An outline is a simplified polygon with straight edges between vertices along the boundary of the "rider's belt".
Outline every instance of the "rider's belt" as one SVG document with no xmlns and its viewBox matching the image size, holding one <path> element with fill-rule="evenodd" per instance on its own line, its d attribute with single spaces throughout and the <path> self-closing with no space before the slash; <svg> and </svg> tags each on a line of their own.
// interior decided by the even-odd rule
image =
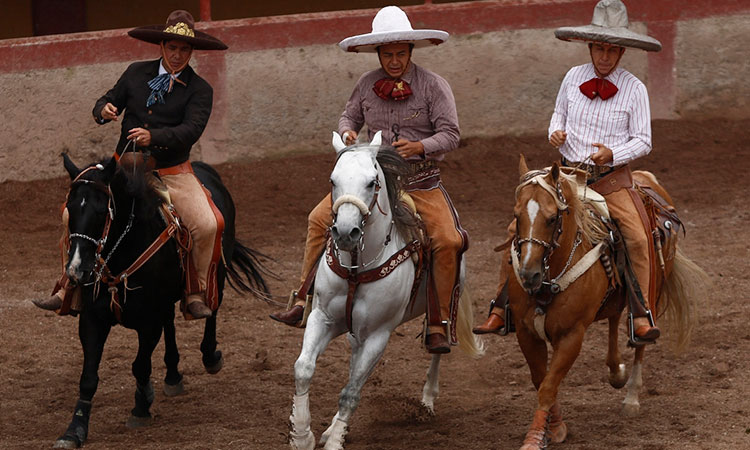
<svg viewBox="0 0 750 450">
<path fill-rule="evenodd" d="M 623 166 L 618 166 L 612 167 L 608 166 L 592 165 L 570 161 L 563 157 L 561 162 L 564 166 L 576 168 L 585 171 L 589 174 L 588 180 L 589 184 L 614 171 L 618 169 Z"/>
<path fill-rule="evenodd" d="M 416 174 L 438 166 L 434 160 L 427 160 L 425 161 L 413 162 L 409 162 L 410 170 L 410 174 Z"/>
<path fill-rule="evenodd" d="M 407 178 L 403 188 L 407 191 L 420 190 L 429 190 L 438 186 L 440 182 L 440 170 L 435 161 L 430 160 L 428 161 L 424 161 L 409 163 L 410 169 L 410 174 Z"/>
<path fill-rule="evenodd" d="M 185 162 L 169 167 L 157 169 L 159 175 L 174 175 L 188 173 L 193 173 L 193 170 L 190 161 L 185 161 Z"/>
</svg>

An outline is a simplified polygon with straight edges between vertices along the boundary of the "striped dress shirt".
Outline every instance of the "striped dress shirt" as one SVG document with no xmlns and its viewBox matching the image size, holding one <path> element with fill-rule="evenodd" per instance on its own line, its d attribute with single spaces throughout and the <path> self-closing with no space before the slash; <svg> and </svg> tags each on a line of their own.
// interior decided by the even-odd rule
<svg viewBox="0 0 750 450">
<path fill-rule="evenodd" d="M 589 158 L 599 149 L 592 144 L 599 143 L 611 149 L 613 154 L 613 161 L 607 165 L 615 166 L 627 163 L 648 154 L 652 147 L 651 120 L 648 94 L 645 85 L 633 75 L 624 69 L 618 68 L 604 78 L 617 86 L 618 92 L 611 98 L 604 100 L 597 96 L 592 101 L 578 89 L 581 84 L 597 76 L 592 63 L 574 67 L 565 75 L 560 88 L 548 132 L 548 138 L 555 130 L 564 130 L 567 134 L 566 140 L 559 150 L 563 157 L 573 163 L 594 164 Z"/>
</svg>

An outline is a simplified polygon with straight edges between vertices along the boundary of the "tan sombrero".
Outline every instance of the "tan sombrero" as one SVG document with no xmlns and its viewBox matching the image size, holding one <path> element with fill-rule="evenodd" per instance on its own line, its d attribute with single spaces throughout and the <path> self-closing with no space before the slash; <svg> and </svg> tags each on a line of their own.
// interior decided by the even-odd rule
<svg viewBox="0 0 750 450">
<path fill-rule="evenodd" d="M 446 41 L 450 35 L 446 32 L 440 30 L 424 29 L 414 30 L 405 12 L 396 6 L 387 6 L 378 11 L 372 23 L 372 32 L 347 38 L 341 41 L 339 45 L 344 51 L 353 52 L 375 52 L 378 46 L 393 43 L 410 43 L 417 47 L 424 47 L 430 45 L 438 45 Z"/>
<path fill-rule="evenodd" d="M 159 44 L 163 41 L 170 40 L 179 40 L 189 43 L 194 49 L 201 50 L 224 50 L 228 48 L 222 41 L 206 33 L 195 30 L 193 17 L 189 12 L 182 10 L 177 10 L 170 13 L 165 25 L 156 25 L 144 26 L 133 29 L 127 33 L 132 37 L 147 42 L 155 44 Z"/>
<path fill-rule="evenodd" d="M 637 48 L 649 51 L 660 51 L 662 47 L 661 43 L 652 37 L 634 32 L 628 29 L 629 24 L 627 10 L 622 1 L 618 0 L 601 0 L 595 7 L 591 24 L 586 26 L 572 27 L 562 27 L 555 30 L 555 36 L 559 39 L 567 41 L 576 40 L 591 42 L 600 42 L 625 47 Z"/>
</svg>

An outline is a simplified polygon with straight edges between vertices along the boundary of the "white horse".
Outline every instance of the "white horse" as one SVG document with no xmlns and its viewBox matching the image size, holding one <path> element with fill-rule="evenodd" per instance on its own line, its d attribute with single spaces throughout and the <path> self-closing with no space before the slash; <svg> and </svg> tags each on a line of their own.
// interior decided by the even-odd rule
<svg viewBox="0 0 750 450">
<path fill-rule="evenodd" d="M 338 412 L 320 439 L 327 450 L 342 449 L 349 422 L 360 400 L 361 389 L 383 354 L 392 331 L 400 324 L 424 314 L 426 302 L 426 277 L 422 277 L 416 301 L 409 303 L 417 269 L 409 256 L 409 240 L 400 226 L 394 205 L 399 194 L 387 185 L 383 166 L 378 161 L 391 155 L 386 164 L 386 174 L 394 165 L 405 164 L 390 147 L 382 146 L 379 131 L 371 143 L 346 147 L 341 137 L 333 132 L 333 143 L 338 159 L 331 175 L 334 221 L 331 230 L 332 243 L 319 264 L 316 276 L 312 309 L 307 322 L 302 350 L 295 364 L 295 387 L 291 421 L 290 444 L 293 449 L 308 450 L 315 448 L 315 437 L 310 429 L 309 390 L 317 359 L 333 338 L 347 332 L 352 351 L 348 384 L 340 392 Z M 457 330 L 459 348 L 476 358 L 483 353 L 482 342 L 471 333 L 472 305 L 467 298 L 459 302 Z M 387 276 L 357 285 L 350 301 L 350 314 L 347 320 L 347 300 L 350 284 L 329 266 L 327 259 L 336 259 L 348 271 L 361 273 L 383 266 L 389 272 Z M 438 393 L 438 375 L 440 354 L 433 354 L 423 391 L 422 404 L 432 413 Z M 461 266 L 461 288 L 464 284 L 464 264 Z"/>
</svg>

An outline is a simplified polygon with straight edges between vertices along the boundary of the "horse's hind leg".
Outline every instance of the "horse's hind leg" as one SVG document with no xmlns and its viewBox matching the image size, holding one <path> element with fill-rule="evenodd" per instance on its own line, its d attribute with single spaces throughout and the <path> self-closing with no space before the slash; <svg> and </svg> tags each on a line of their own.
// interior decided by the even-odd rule
<svg viewBox="0 0 750 450">
<path fill-rule="evenodd" d="M 642 386 L 642 364 L 645 346 L 640 346 L 635 349 L 634 361 L 631 371 L 630 377 L 627 383 L 627 393 L 623 403 L 622 414 L 629 417 L 638 415 L 640 406 L 639 403 L 639 392 Z"/>
<path fill-rule="evenodd" d="M 202 362 L 208 374 L 217 374 L 223 367 L 223 356 L 221 351 L 217 350 L 216 329 L 216 321 L 217 311 L 214 311 L 212 315 L 206 319 L 203 339 L 200 346 L 202 357 Z"/>
<path fill-rule="evenodd" d="M 178 395 L 184 392 L 183 377 L 178 368 L 180 357 L 176 342 L 176 335 L 174 321 L 174 313 L 172 309 L 172 313 L 169 318 L 165 318 L 164 327 L 164 338 L 165 348 L 164 361 L 167 370 L 164 381 L 165 382 L 163 390 L 166 396 L 170 397 Z"/>
<path fill-rule="evenodd" d="M 441 358 L 441 354 L 433 354 L 431 360 L 423 390 L 422 405 L 432 414 L 434 414 L 434 402 L 439 393 L 439 367 Z"/>
<path fill-rule="evenodd" d="M 131 415 L 127 421 L 127 426 L 132 427 L 137 427 L 149 425 L 151 421 L 150 407 L 153 402 L 154 396 L 154 392 L 150 377 L 152 370 L 151 356 L 161 336 L 162 326 L 154 326 L 150 327 L 138 329 L 139 347 L 137 355 L 132 365 L 132 372 L 136 380 L 135 405 L 131 411 Z"/>
<path fill-rule="evenodd" d="M 111 329 L 109 325 L 97 323 L 90 315 L 83 312 L 79 320 L 79 337 L 83 350 L 84 356 L 83 369 L 79 385 L 79 399 L 76 404 L 73 418 L 64 434 L 57 439 L 52 448 L 77 448 L 82 446 L 87 438 L 92 400 L 98 386 L 98 370 L 103 352 L 104 345 Z"/>
<path fill-rule="evenodd" d="M 293 449 L 304 450 L 312 450 L 315 446 L 315 438 L 310 428 L 311 418 L 309 407 L 309 390 L 312 377 L 314 373 L 317 359 L 333 338 L 343 332 L 333 326 L 319 309 L 314 309 L 309 316 L 304 335 L 302 350 L 295 364 L 295 392 L 292 413 L 290 417 L 291 428 L 290 435 L 290 444 Z"/>
<path fill-rule="evenodd" d="M 608 349 L 606 363 L 609 369 L 609 374 L 608 378 L 610 385 L 617 389 L 623 388 L 628 379 L 625 364 L 623 363 L 618 344 L 618 335 L 620 318 L 620 314 L 609 317 L 608 338 Z"/>
<path fill-rule="evenodd" d="M 358 341 L 354 339 L 349 339 L 352 346 L 352 355 L 350 363 L 350 375 L 348 383 L 342 390 L 339 397 L 339 409 L 332 422 L 321 438 L 321 443 L 325 443 L 325 450 L 342 450 L 348 424 L 360 401 L 362 388 L 382 356 L 390 336 L 390 330 L 384 330 L 370 335 L 363 341 Z"/>
</svg>

